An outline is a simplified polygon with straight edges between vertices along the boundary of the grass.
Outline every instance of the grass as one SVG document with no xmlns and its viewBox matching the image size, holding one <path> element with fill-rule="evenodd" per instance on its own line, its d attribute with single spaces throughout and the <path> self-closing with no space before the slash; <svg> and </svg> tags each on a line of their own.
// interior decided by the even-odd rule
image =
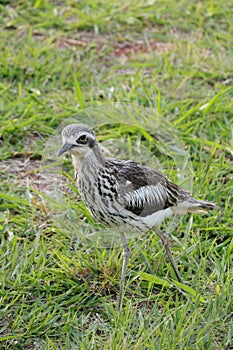
<svg viewBox="0 0 233 350">
<path fill-rule="evenodd" d="M 0 55 L 0 98 L 1 122 L 0 136 L 1 150 L 0 224 L 1 230 L 0 263 L 0 349 L 7 349 L 199 349 L 231 349 L 233 328 L 232 319 L 232 256 L 232 191 L 232 152 L 233 92 L 232 83 L 233 45 L 232 5 L 230 1 L 211 1 L 193 2 L 168 0 L 161 2 L 51 1 L 6 1 L 0 1 L 1 46 Z M 116 243 L 112 250 L 97 244 L 88 244 L 79 239 L 83 227 L 93 221 L 81 201 L 72 179 L 71 163 L 66 159 L 63 168 L 63 183 L 68 192 L 64 197 L 76 213 L 75 226 L 67 220 L 65 226 L 53 219 L 58 208 L 47 201 L 43 202 L 38 194 L 38 189 L 48 194 L 46 185 L 41 177 L 38 188 L 38 167 L 47 165 L 46 175 L 54 180 L 53 156 L 45 150 L 61 125 L 75 117 L 88 119 L 96 128 L 98 136 L 109 151 L 120 157 L 134 156 L 142 161 L 158 164 L 172 179 L 177 181 L 176 163 L 182 164 L 183 158 L 166 156 L 166 147 L 160 142 L 161 132 L 166 131 L 170 141 L 177 140 L 190 156 L 185 178 L 195 196 L 216 202 L 220 209 L 204 216 L 184 216 L 176 228 L 171 224 L 172 250 L 187 287 L 177 285 L 157 236 L 151 233 L 129 241 L 132 254 L 128 270 L 124 307 L 119 314 L 115 310 L 119 286 L 122 259 L 121 250 Z M 103 104 L 122 102 L 134 105 L 133 116 L 106 113 Z M 134 117 L 141 128 L 149 129 L 148 133 L 116 124 L 119 119 L 125 122 Z M 57 137 L 53 150 L 58 149 L 61 141 Z M 169 134 L 166 125 L 173 126 Z M 161 123 L 157 129 L 156 121 Z"/>
</svg>

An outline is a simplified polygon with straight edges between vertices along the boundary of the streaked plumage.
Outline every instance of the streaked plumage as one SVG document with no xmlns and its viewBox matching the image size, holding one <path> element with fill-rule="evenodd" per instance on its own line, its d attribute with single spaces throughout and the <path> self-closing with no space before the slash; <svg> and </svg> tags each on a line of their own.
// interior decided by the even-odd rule
<svg viewBox="0 0 233 350">
<path fill-rule="evenodd" d="M 81 124 L 71 124 L 64 128 L 62 132 L 63 145 L 57 155 L 60 155 L 68 150 L 72 157 L 78 189 L 90 212 L 96 220 L 106 225 L 122 227 L 121 232 L 128 230 L 139 231 L 147 231 L 151 228 L 160 226 L 164 219 L 174 214 L 182 214 L 187 212 L 196 213 L 200 213 L 207 210 L 216 208 L 215 204 L 205 201 L 195 200 L 189 193 L 170 181 L 166 176 L 154 169 L 142 166 L 135 162 L 130 160 L 123 160 L 111 158 L 106 159 L 102 153 L 94 134 L 92 130 L 89 126 Z M 180 281 L 181 279 L 177 269 L 177 276 Z M 126 246 L 123 241 L 124 249 L 128 249 Z M 174 261 L 170 260 L 173 266 Z"/>
</svg>

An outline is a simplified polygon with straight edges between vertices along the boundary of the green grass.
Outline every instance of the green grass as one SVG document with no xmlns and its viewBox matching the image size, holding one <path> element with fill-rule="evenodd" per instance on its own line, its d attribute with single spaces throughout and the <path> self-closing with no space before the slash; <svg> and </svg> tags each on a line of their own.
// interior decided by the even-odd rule
<svg viewBox="0 0 233 350">
<path fill-rule="evenodd" d="M 0 349 L 159 349 L 231 349 L 233 329 L 232 316 L 233 275 L 232 206 L 233 184 L 232 180 L 233 74 L 233 42 L 232 1 L 176 1 L 172 0 L 143 2 L 71 1 L 6 1 L 0 1 L 1 38 L 0 43 L 0 154 L 1 158 L 0 213 L 1 240 L 0 251 Z M 116 310 L 122 261 L 121 248 L 117 244 L 111 249 L 79 240 L 84 225 L 93 222 L 79 196 L 72 179 L 72 172 L 69 160 L 65 161 L 63 169 L 68 180 L 64 187 L 70 191 L 65 197 L 76 213 L 76 221 L 63 224 L 54 220 L 54 214 L 62 208 L 52 205 L 51 201 L 42 202 L 38 194 L 38 169 L 41 164 L 47 166 L 47 174 L 53 175 L 53 158 L 47 154 L 46 144 L 62 125 L 76 116 L 88 118 L 96 130 L 99 138 L 110 151 L 120 157 L 138 157 L 143 162 L 156 162 L 155 158 L 159 159 L 159 165 L 173 180 L 177 180 L 176 166 L 179 156 L 175 161 L 158 140 L 166 122 L 174 127 L 169 140 L 178 138 L 190 156 L 191 169 L 187 170 L 188 181 L 194 196 L 218 203 L 218 210 L 203 216 L 184 216 L 177 227 L 170 232 L 173 253 L 187 287 L 178 285 L 157 236 L 151 233 L 129 241 L 132 254 L 128 270 L 124 306 L 119 314 Z M 116 125 L 118 114 L 104 115 L 102 104 L 121 102 L 142 106 L 135 117 L 139 125 L 146 128 L 149 132 Z M 61 142 L 58 138 L 53 149 L 58 149 Z M 149 107 L 152 113 L 147 114 L 143 107 Z M 121 121 L 128 121 L 128 116 L 122 116 Z M 46 191 L 42 179 L 40 189 Z M 158 119 L 162 124 L 156 128 Z M 134 147 L 140 143 L 140 150 Z"/>
</svg>

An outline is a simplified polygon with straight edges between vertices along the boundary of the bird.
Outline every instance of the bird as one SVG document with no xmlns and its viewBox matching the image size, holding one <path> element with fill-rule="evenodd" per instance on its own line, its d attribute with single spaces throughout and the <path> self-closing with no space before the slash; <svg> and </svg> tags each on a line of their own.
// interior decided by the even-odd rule
<svg viewBox="0 0 233 350">
<path fill-rule="evenodd" d="M 159 228 L 165 219 L 175 214 L 196 213 L 205 213 L 209 210 L 213 210 L 217 208 L 216 204 L 211 202 L 196 199 L 191 196 L 189 192 L 172 182 L 162 173 L 155 169 L 140 165 L 137 161 L 105 157 L 95 135 L 93 128 L 85 124 L 71 124 L 64 127 L 61 134 L 62 138 L 62 145 L 57 154 L 57 156 L 67 153 L 71 155 L 74 169 L 75 180 L 81 197 L 90 213 L 96 221 L 108 227 L 115 227 L 119 233 L 123 247 L 123 260 L 119 295 L 118 302 L 118 310 L 122 308 L 122 303 L 127 267 L 131 252 L 127 243 L 125 232 L 137 232 L 142 233 L 154 229 L 164 245 L 168 258 L 179 282 L 184 283 L 172 255 L 167 237 Z"/>
</svg>

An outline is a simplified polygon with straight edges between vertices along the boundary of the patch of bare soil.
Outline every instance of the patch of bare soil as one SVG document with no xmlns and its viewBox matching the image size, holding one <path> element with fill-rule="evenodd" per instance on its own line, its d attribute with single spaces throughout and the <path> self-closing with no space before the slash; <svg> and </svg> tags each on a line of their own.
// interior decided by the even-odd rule
<svg viewBox="0 0 233 350">
<path fill-rule="evenodd" d="M 60 173 L 47 170 L 43 169 L 43 165 L 40 160 L 35 160 L 28 157 L 24 158 L 22 157 L 20 158 L 11 158 L 7 160 L 0 163 L 0 168 L 1 176 L 2 180 L 10 179 L 12 186 L 22 187 L 30 187 L 45 194 L 50 197 L 52 197 L 54 193 L 54 184 L 58 184 L 59 190 L 66 192 L 65 188 L 65 184 L 68 182 L 67 178 Z"/>
<path fill-rule="evenodd" d="M 142 38 L 142 35 L 132 35 L 126 32 L 123 39 L 121 34 L 113 36 L 113 35 L 108 33 L 100 34 L 96 34 L 92 32 L 83 31 L 81 32 L 77 32 L 72 34 L 72 38 L 70 35 L 58 37 L 54 38 L 54 42 L 58 43 L 58 47 L 63 50 L 66 50 L 67 48 L 76 49 L 80 48 L 83 49 L 94 47 L 98 53 L 107 50 L 109 54 L 118 57 L 123 55 L 128 58 L 134 55 L 138 54 L 156 52 L 157 54 L 161 54 L 168 51 L 172 49 L 174 45 L 170 43 L 160 42 L 157 41 L 153 38 L 149 38 L 146 43 L 146 40 Z M 47 34 L 42 31 L 38 31 L 34 30 L 33 33 L 35 40 L 43 40 L 47 38 Z"/>
</svg>

